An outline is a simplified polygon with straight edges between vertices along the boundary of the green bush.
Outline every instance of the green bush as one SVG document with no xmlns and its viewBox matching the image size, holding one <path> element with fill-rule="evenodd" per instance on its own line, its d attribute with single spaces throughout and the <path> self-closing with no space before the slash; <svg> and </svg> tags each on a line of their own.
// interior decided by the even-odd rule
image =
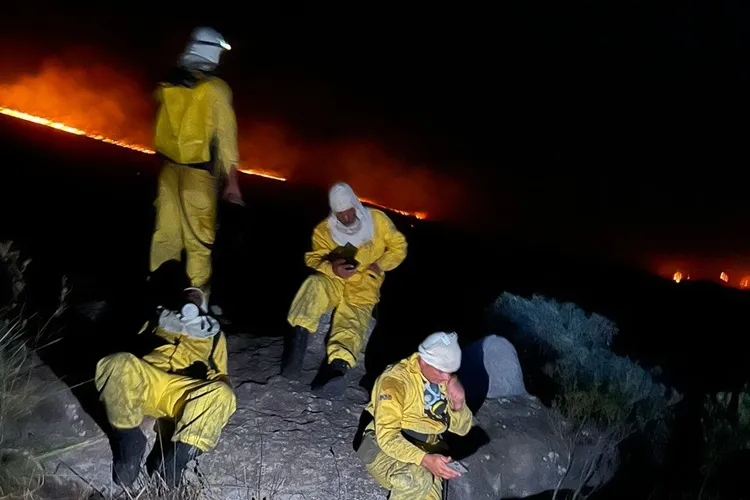
<svg viewBox="0 0 750 500">
<path fill-rule="evenodd" d="M 505 292 L 494 304 L 493 313 L 511 322 L 515 327 L 517 336 L 522 343 L 538 345 L 547 359 L 551 359 L 543 369 L 560 387 L 554 401 L 555 406 L 567 417 L 578 422 L 586 422 L 609 426 L 614 423 L 627 424 L 632 430 L 643 429 L 647 423 L 663 416 L 667 410 L 682 398 L 677 392 L 655 381 L 649 372 L 630 359 L 613 353 L 609 347 L 619 331 L 615 323 L 596 313 L 588 315 L 573 303 L 562 303 L 537 295 L 528 299 Z"/>
</svg>

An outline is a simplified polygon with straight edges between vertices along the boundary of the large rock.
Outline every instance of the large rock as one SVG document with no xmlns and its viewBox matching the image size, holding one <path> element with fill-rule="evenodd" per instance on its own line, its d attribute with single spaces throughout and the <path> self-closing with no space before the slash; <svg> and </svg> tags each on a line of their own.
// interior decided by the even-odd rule
<svg viewBox="0 0 750 500">
<path fill-rule="evenodd" d="M 111 451 L 108 439 L 96 423 L 83 409 L 68 387 L 31 352 L 27 361 L 13 388 L 15 393 L 24 397 L 25 404 L 21 413 L 2 420 L 0 431 L 0 460 L 7 471 L 13 469 L 16 478 L 23 477 L 27 483 L 24 488 L 30 490 L 35 498 L 80 499 L 83 492 L 95 489 L 105 496 L 112 493 L 110 475 Z M 14 485 L 8 483 L 8 477 L 0 475 L 0 490 L 5 489 L 6 496 L 16 492 Z"/>
<path fill-rule="evenodd" d="M 466 389 L 467 402 L 475 413 L 487 398 L 496 398 L 523 395 L 527 394 L 523 379 L 523 375 L 516 350 L 508 340 L 498 335 L 489 335 L 465 348 L 462 353 L 462 363 L 458 375 Z"/>
<path fill-rule="evenodd" d="M 586 430 L 578 436 L 572 460 L 569 460 L 569 443 L 576 435 L 575 429 L 563 420 L 555 411 L 545 407 L 532 395 L 495 399 L 488 399 L 476 415 L 476 423 L 486 434 L 488 441 L 470 456 L 460 461 L 470 470 L 460 478 L 450 481 L 448 487 L 450 500 L 485 500 L 507 498 L 523 498 L 554 489 L 575 489 L 584 481 L 589 486 L 600 485 L 612 478 L 617 466 L 617 451 L 607 443 L 599 442 L 600 435 L 592 430 Z M 587 469 L 592 463 L 597 464 L 591 469 Z"/>
</svg>

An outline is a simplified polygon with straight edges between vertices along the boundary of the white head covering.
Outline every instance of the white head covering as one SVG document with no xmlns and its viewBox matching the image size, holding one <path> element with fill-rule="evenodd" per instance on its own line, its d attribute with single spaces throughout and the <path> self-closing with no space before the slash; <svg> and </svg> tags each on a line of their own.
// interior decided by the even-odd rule
<svg viewBox="0 0 750 500">
<path fill-rule="evenodd" d="M 180 312 L 164 309 L 161 313 L 159 319 L 159 326 L 166 331 L 173 333 L 184 334 L 196 338 L 210 338 L 217 334 L 220 330 L 220 326 L 219 321 L 207 314 L 207 302 L 204 294 L 200 289 L 191 287 L 184 291 L 192 290 L 197 291 L 201 294 L 201 304 L 200 308 L 192 303 L 188 303 L 183 306 Z"/>
<path fill-rule="evenodd" d="M 221 54 L 231 48 L 225 41 L 221 34 L 212 28 L 208 27 L 202 27 L 194 30 L 188 43 L 183 53 L 181 54 L 179 62 L 183 66 L 190 69 L 196 69 L 204 71 L 214 71 L 219 64 Z"/>
<path fill-rule="evenodd" d="M 458 335 L 454 332 L 438 332 L 430 335 L 420 344 L 418 351 L 422 360 L 429 365 L 437 369 L 447 373 L 455 373 L 461 367 L 461 358 L 462 354 L 458 341 Z"/>
<path fill-rule="evenodd" d="M 372 240 L 374 233 L 374 224 L 370 209 L 363 206 L 359 199 L 348 184 L 340 182 L 333 185 L 329 192 L 329 204 L 331 211 L 328 220 L 328 224 L 332 238 L 338 245 L 345 245 L 349 243 L 357 247 Z M 336 216 L 336 212 L 342 212 L 350 209 L 355 208 L 357 219 L 350 227 L 341 223 Z"/>
</svg>

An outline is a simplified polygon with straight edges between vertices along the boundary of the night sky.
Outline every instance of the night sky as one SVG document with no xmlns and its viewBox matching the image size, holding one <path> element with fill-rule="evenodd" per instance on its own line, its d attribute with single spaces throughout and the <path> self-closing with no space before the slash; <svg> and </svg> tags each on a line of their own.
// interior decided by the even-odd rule
<svg viewBox="0 0 750 500">
<path fill-rule="evenodd" d="M 665 274 L 685 259 L 694 270 L 715 279 L 722 267 L 750 275 L 750 210 L 746 207 L 750 70 L 750 3 L 738 1 L 684 2 L 593 2 L 550 6 L 528 2 L 502 3 L 492 8 L 409 6 L 394 4 L 289 5 L 207 3 L 204 13 L 193 7 L 151 7 L 130 2 L 77 9 L 72 3 L 4 7 L 1 40 L 0 61 L 0 84 L 17 85 L 20 77 L 37 73 L 42 62 L 54 57 L 73 68 L 107 67 L 90 77 L 99 84 L 107 71 L 115 72 L 146 98 L 182 48 L 193 27 L 207 24 L 222 32 L 232 47 L 221 73 L 233 87 L 241 134 L 257 124 L 274 123 L 293 135 L 294 148 L 304 143 L 306 150 L 349 141 L 370 141 L 386 152 L 395 164 L 372 178 L 404 177 L 397 202 L 422 204 L 439 218 L 566 248 L 597 252 L 637 261 Z M 333 180 L 337 173 L 312 161 L 299 161 L 292 178 Z M 148 120 L 149 107 L 133 106 L 139 120 Z M 80 85 L 81 72 L 69 84 Z M 436 187 L 417 192 L 415 185 Z"/>
</svg>

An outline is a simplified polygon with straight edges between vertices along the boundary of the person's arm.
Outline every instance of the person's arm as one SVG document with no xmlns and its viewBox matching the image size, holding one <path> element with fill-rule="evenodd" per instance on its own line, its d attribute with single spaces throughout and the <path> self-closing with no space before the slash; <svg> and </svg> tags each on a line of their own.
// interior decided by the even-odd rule
<svg viewBox="0 0 750 500">
<path fill-rule="evenodd" d="M 239 157 L 236 116 L 233 108 L 231 88 L 223 82 L 216 82 L 216 97 L 214 102 L 216 125 L 216 145 L 217 163 L 221 174 L 226 180 L 223 196 L 229 201 L 243 202 L 239 188 L 237 167 L 239 163 Z"/>
<path fill-rule="evenodd" d="M 386 251 L 375 263 L 381 270 L 385 272 L 393 270 L 397 267 L 405 260 L 407 253 L 407 242 L 405 237 L 396 227 L 387 215 L 380 212 L 376 216 L 378 226 L 377 231 L 383 235 L 386 245 Z"/>
<path fill-rule="evenodd" d="M 467 435 L 471 429 L 473 424 L 473 416 L 471 411 L 468 406 L 464 404 L 460 411 L 456 411 L 449 407 L 448 411 L 450 416 L 450 425 L 448 429 L 450 432 L 462 436 Z"/>
<path fill-rule="evenodd" d="M 216 367 L 216 371 L 211 378 L 217 380 L 223 381 L 231 387 L 231 383 L 228 374 L 228 354 L 226 338 L 222 331 L 220 332 L 218 341 L 214 350 L 212 359 L 214 364 Z"/>
<path fill-rule="evenodd" d="M 402 419 L 405 393 L 402 384 L 392 378 L 386 378 L 380 385 L 380 391 L 374 404 L 375 437 L 378 445 L 385 454 L 401 462 L 421 465 L 426 453 L 405 439 L 401 433 L 402 429 L 401 423 Z"/>
<path fill-rule="evenodd" d="M 337 277 L 333 271 L 333 267 L 331 262 L 326 260 L 326 256 L 333 250 L 326 235 L 328 228 L 327 221 L 323 221 L 314 229 L 312 237 L 312 250 L 306 253 L 304 259 L 307 266 L 330 277 Z"/>
</svg>

